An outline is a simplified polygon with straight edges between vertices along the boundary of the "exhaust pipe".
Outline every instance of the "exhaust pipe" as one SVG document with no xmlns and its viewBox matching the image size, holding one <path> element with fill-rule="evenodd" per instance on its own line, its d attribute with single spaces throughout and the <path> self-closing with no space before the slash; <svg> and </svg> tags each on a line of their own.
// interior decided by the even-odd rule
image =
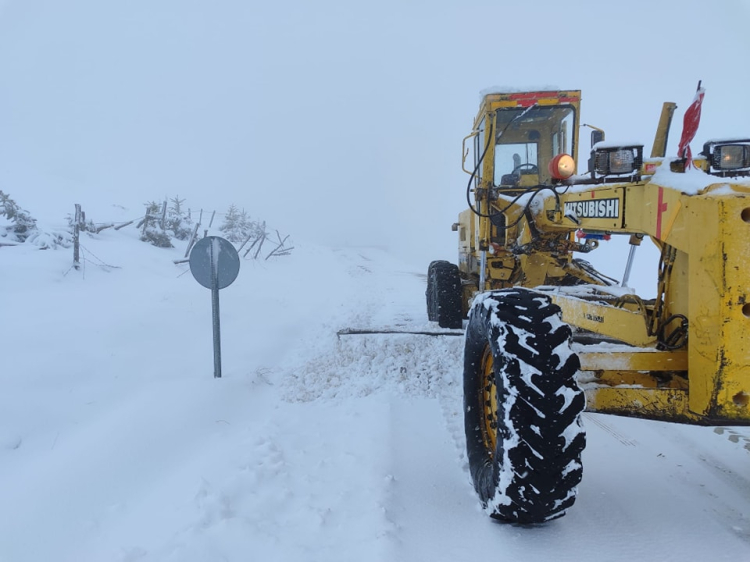
<svg viewBox="0 0 750 562">
<path fill-rule="evenodd" d="M 664 102 L 659 122 L 655 136 L 651 154 L 652 158 L 664 157 L 666 153 L 667 142 L 672 119 L 677 106 L 674 102 Z"/>
</svg>

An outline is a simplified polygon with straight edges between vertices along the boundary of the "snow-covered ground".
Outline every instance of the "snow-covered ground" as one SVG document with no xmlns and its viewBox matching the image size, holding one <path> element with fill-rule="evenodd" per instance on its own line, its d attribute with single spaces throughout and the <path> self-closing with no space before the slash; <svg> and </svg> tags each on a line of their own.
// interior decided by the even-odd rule
<svg viewBox="0 0 750 562">
<path fill-rule="evenodd" d="M 750 430 L 741 428 L 700 428 L 585 414 L 588 443 L 578 501 L 566 517 L 539 527 L 523 528 L 494 523 L 482 512 L 472 490 L 464 452 L 461 406 L 462 337 L 403 335 L 338 336 L 341 328 L 394 328 L 435 331 L 425 316 L 423 264 L 401 263 L 384 251 L 370 248 L 324 248 L 297 242 L 293 255 L 264 261 L 243 260 L 238 281 L 221 292 L 223 379 L 213 379 L 210 292 L 194 281 L 186 265 L 173 265 L 185 248 L 159 249 L 138 241 L 134 227 L 82 236 L 84 269 L 71 270 L 72 250 L 42 251 L 28 245 L 0 248 L 0 347 L 0 562 L 45 561 L 407 561 L 507 560 L 542 561 L 737 561 L 750 560 Z"/>
</svg>

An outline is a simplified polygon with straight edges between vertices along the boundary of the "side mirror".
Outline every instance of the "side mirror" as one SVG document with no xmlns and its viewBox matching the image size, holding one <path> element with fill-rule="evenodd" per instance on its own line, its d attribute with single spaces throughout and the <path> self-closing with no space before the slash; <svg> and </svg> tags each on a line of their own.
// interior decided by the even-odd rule
<svg viewBox="0 0 750 562">
<path fill-rule="evenodd" d="M 605 140 L 605 135 L 604 131 L 596 129 L 594 129 L 591 133 L 591 147 L 593 148 L 594 145 Z"/>
</svg>

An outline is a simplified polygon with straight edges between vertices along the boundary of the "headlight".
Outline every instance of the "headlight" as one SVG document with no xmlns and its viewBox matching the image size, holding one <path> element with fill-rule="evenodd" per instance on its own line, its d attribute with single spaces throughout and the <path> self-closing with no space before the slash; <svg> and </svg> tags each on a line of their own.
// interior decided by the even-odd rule
<svg viewBox="0 0 750 562">
<path fill-rule="evenodd" d="M 711 168 L 710 172 L 722 175 L 728 175 L 729 172 L 746 172 L 750 171 L 750 139 L 743 139 L 732 141 L 710 141 L 705 144 L 702 154 L 707 158 Z"/>
<path fill-rule="evenodd" d="M 550 162 L 548 168 L 551 175 L 554 179 L 562 180 L 567 179 L 575 173 L 575 163 L 572 156 L 568 154 L 562 153 L 554 157 Z"/>
<path fill-rule="evenodd" d="M 630 173 L 636 169 L 633 165 L 635 160 L 635 153 L 631 150 L 619 150 L 609 153 L 609 173 L 614 174 Z"/>
<path fill-rule="evenodd" d="M 589 163 L 589 171 L 593 177 L 603 177 L 615 175 L 635 174 L 639 171 L 642 165 L 643 159 L 642 155 L 643 149 L 643 145 L 617 146 L 604 146 L 600 143 L 594 146 Z"/>
</svg>

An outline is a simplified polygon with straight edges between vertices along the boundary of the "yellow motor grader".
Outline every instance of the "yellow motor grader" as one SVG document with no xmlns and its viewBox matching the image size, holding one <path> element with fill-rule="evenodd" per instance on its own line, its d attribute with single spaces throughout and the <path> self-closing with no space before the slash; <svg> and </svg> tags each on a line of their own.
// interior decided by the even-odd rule
<svg viewBox="0 0 750 562">
<path fill-rule="evenodd" d="M 467 453 L 474 486 L 488 514 L 496 518 L 525 525 L 559 518 L 573 503 L 582 474 L 581 455 L 586 442 L 580 413 L 589 411 L 691 424 L 750 424 L 750 235 L 750 138 L 707 141 L 699 157 L 664 157 L 675 103 L 664 103 L 650 158 L 640 144 L 607 142 L 601 129 L 593 128 L 587 170 L 577 171 L 581 91 L 534 91 L 485 94 L 471 132 L 464 140 L 464 171 L 470 175 L 467 191 L 468 206 L 452 229 L 458 232 L 458 264 L 440 261 L 430 263 L 426 295 L 429 319 L 447 328 L 462 328 L 467 315 L 464 362 L 464 404 Z M 635 249 L 645 239 L 660 249 L 655 298 L 644 299 L 627 287 Z M 620 234 L 629 238 L 631 252 L 621 257 L 625 272 L 620 282 L 601 273 L 581 256 L 606 247 L 605 240 Z M 467 170 L 468 154 L 473 153 L 473 163 Z"/>
</svg>

